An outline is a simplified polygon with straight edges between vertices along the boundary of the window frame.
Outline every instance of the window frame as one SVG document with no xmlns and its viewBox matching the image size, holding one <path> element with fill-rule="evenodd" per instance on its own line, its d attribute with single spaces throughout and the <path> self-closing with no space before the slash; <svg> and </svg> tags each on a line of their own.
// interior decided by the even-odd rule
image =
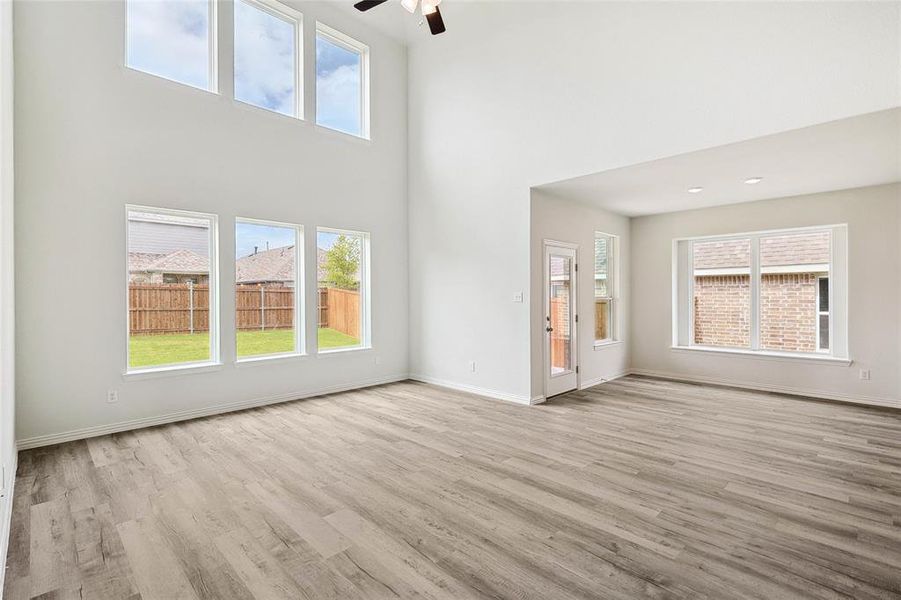
<svg viewBox="0 0 901 600">
<path fill-rule="evenodd" d="M 237 245 L 237 227 L 239 223 L 293 229 L 295 234 L 295 242 L 294 255 L 295 265 L 294 274 L 295 278 L 294 293 L 294 351 L 247 356 L 243 357 L 238 355 L 237 335 L 239 331 L 237 324 L 237 305 L 234 311 L 235 341 L 235 364 L 250 363 L 260 361 L 306 356 L 306 329 L 305 299 L 306 289 L 304 257 L 304 225 L 255 218 L 235 217 L 235 241 Z M 235 298 L 237 293 L 237 271 L 234 284 Z M 235 264 L 239 258 L 235 251 L 234 256 Z"/>
<path fill-rule="evenodd" d="M 339 130 L 319 122 L 318 87 L 318 60 L 314 58 L 314 75 L 315 91 L 313 101 L 315 108 L 315 116 L 314 123 L 318 127 L 339 133 L 366 140 L 371 140 L 370 121 L 370 52 L 369 46 L 317 20 L 316 23 L 314 45 L 321 34 L 330 42 L 351 52 L 358 53 L 361 61 L 360 72 L 361 83 L 360 88 L 360 135 Z"/>
<path fill-rule="evenodd" d="M 592 264 L 592 293 L 593 297 L 592 303 L 593 307 L 598 299 L 606 299 L 609 304 L 609 336 L 602 340 L 594 339 L 593 346 L 597 348 L 620 341 L 618 324 L 619 272 L 619 236 L 601 231 L 594 231 L 594 243 L 601 237 L 607 238 L 607 282 L 608 296 L 598 297 L 595 292 L 598 275 L 593 259 Z M 592 329 L 596 332 L 596 320 Z M 594 319 L 596 319 L 596 310 L 593 310 Z M 593 251 L 592 258 L 596 257 Z"/>
<path fill-rule="evenodd" d="M 365 231 L 316 226 L 316 236 L 317 262 L 318 260 L 318 238 L 320 232 L 361 237 L 360 265 L 360 296 L 361 318 L 360 330 L 361 332 L 360 345 L 350 346 L 323 350 L 319 348 L 318 339 L 319 322 L 318 313 L 318 292 L 319 288 L 318 261 L 316 267 L 315 288 L 317 296 L 317 312 L 316 325 L 315 352 L 319 357 L 349 352 L 372 350 L 371 313 L 371 289 L 370 248 L 371 244 L 370 233 Z"/>
<path fill-rule="evenodd" d="M 129 8 L 133 0 L 125 0 L 125 23 L 123 28 L 124 36 L 124 66 L 131 71 L 155 77 L 180 85 L 218 95 L 220 91 L 219 83 L 219 62 L 218 51 L 219 47 L 218 38 L 219 31 L 218 20 L 219 12 L 217 0 L 207 0 L 209 13 L 208 50 L 209 54 L 207 64 L 209 79 L 209 87 L 207 88 L 176 80 L 161 74 L 153 73 L 130 65 L 129 61 L 128 38 L 129 34 L 128 17 Z"/>
<path fill-rule="evenodd" d="M 673 238 L 672 275 L 672 349 L 706 351 L 720 353 L 764 357 L 777 357 L 834 361 L 849 364 L 848 325 L 848 241 L 847 224 L 833 224 L 714 235 Z M 830 231 L 829 292 L 830 349 L 821 351 L 807 352 L 764 349 L 760 347 L 760 289 L 761 277 L 760 254 L 760 240 L 763 238 Z M 694 293 L 693 242 L 741 240 L 745 239 L 750 241 L 750 345 L 746 348 L 694 344 L 694 313 L 692 309 Z M 835 336 L 840 333 L 842 338 L 836 342 Z M 819 346 L 819 335 L 817 322 L 817 346 Z M 841 321 L 842 327 L 835 327 Z M 814 310 L 819 311 L 818 303 Z"/>
<path fill-rule="evenodd" d="M 219 274 L 218 215 L 210 213 L 155 207 L 144 205 L 125 204 L 125 239 L 124 258 L 125 284 L 124 288 L 125 326 L 125 365 L 124 376 L 130 376 L 196 369 L 205 369 L 221 366 L 220 339 L 221 331 L 219 297 Z M 130 307 L 128 290 L 129 280 L 129 215 L 132 211 L 207 220 L 209 224 L 209 311 L 208 315 L 210 356 L 207 360 L 185 362 L 132 368 L 130 364 Z"/>
<path fill-rule="evenodd" d="M 235 91 L 236 87 L 235 82 L 237 71 L 235 67 L 237 47 L 235 42 L 237 31 L 237 23 L 233 11 L 232 36 L 232 71 L 233 99 L 242 104 L 265 111 L 301 120 L 305 120 L 304 109 L 304 54 L 303 13 L 275 0 L 234 0 L 234 4 L 242 2 L 280 19 L 286 20 L 292 23 L 294 27 L 295 62 L 294 75 L 295 94 L 294 103 L 294 114 L 289 115 L 239 99 Z"/>
</svg>

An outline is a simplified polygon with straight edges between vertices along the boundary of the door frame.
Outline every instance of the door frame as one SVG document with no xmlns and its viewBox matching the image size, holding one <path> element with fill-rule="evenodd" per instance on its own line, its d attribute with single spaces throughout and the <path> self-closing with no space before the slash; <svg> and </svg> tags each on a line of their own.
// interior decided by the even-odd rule
<svg viewBox="0 0 901 600">
<path fill-rule="evenodd" d="M 579 273 L 579 245 L 574 243 L 551 239 L 542 239 L 542 268 L 543 272 L 542 283 L 542 300 L 543 312 L 541 316 L 543 368 L 542 381 L 544 397 L 548 399 L 548 382 L 550 378 L 550 335 L 546 330 L 550 309 L 549 295 L 550 289 L 550 270 L 548 256 L 548 249 L 554 247 L 571 250 L 574 257 L 571 292 L 572 319 L 571 324 L 571 356 L 575 374 L 575 387 L 565 392 L 556 392 L 554 396 L 581 388 L 581 373 L 579 367 L 578 331 L 579 319 L 578 285 Z"/>
</svg>

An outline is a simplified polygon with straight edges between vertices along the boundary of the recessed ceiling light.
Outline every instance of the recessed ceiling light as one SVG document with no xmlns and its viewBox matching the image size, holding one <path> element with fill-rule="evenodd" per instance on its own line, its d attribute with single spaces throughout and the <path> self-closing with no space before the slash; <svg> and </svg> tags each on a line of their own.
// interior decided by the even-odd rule
<svg viewBox="0 0 901 600">
<path fill-rule="evenodd" d="M 693 187 L 686 190 L 690 193 L 698 193 L 702 191 L 703 191 L 704 188 L 702 187 Z"/>
<path fill-rule="evenodd" d="M 750 185 L 751 185 L 759 183 L 764 179 L 761 177 L 753 177 L 748 179 L 747 179 L 743 182 Z"/>
</svg>

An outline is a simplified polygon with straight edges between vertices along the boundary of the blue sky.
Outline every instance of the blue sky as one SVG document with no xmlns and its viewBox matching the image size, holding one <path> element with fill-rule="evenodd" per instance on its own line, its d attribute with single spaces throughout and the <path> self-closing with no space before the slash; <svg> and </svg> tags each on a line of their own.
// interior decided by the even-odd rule
<svg viewBox="0 0 901 600">
<path fill-rule="evenodd" d="M 316 45 L 317 91 L 317 123 L 337 130 L 356 135 L 361 135 L 361 58 L 359 54 L 348 50 L 321 36 L 317 36 Z"/>
<path fill-rule="evenodd" d="M 128 5 L 128 29 L 127 42 L 129 66 L 183 83 L 206 89 L 210 88 L 209 69 L 209 4 L 207 0 L 129 0 Z M 245 102 L 284 114 L 295 115 L 295 66 L 296 54 L 294 24 L 239 0 L 235 4 L 235 98 Z M 318 35 L 316 41 L 316 88 L 318 124 L 356 135 L 362 135 L 361 112 L 361 55 Z"/>
<path fill-rule="evenodd" d="M 262 224 L 237 222 L 236 227 L 236 259 L 252 254 L 255 246 L 261 251 L 266 250 L 267 241 L 270 249 L 293 245 L 296 239 L 293 228 L 264 225 Z M 324 250 L 330 249 L 340 234 L 330 232 L 318 231 L 317 236 L 317 247 Z"/>
<path fill-rule="evenodd" d="M 238 222 L 236 226 L 236 259 L 253 254 L 255 245 L 259 251 L 267 250 L 267 242 L 270 249 L 293 245 L 296 241 L 294 228 L 279 227 L 259 224 Z"/>
<path fill-rule="evenodd" d="M 235 98 L 242 101 L 288 115 L 296 115 L 295 62 L 296 56 L 294 24 L 239 0 L 235 5 Z"/>
<path fill-rule="evenodd" d="M 328 232 L 317 232 L 317 246 L 319 249 L 326 250 L 330 249 L 339 235 L 339 234 Z"/>
<path fill-rule="evenodd" d="M 210 88 L 209 69 L 209 3 L 205 0 L 185 0 L 171 1 L 149 0 L 133 0 L 127 3 L 128 20 L 127 50 L 129 66 L 183 83 L 206 89 Z"/>
</svg>

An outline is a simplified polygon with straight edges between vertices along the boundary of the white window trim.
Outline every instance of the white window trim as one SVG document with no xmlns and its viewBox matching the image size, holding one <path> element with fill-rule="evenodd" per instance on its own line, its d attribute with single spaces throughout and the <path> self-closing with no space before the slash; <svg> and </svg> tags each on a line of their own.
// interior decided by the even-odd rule
<svg viewBox="0 0 901 600">
<path fill-rule="evenodd" d="M 837 366 L 847 366 L 852 364 L 853 360 L 849 358 L 836 357 L 821 353 L 782 352 L 763 350 L 706 346 L 674 346 L 670 349 L 675 352 L 702 353 L 737 356 L 751 359 L 784 361 L 789 360 L 832 365 Z"/>
<path fill-rule="evenodd" d="M 811 360 L 846 365 L 851 364 L 848 334 L 848 245 L 846 224 L 824 225 L 728 234 L 675 238 L 673 242 L 673 296 L 672 300 L 673 334 L 672 350 L 714 352 L 729 355 L 747 355 L 777 359 Z M 760 289 L 759 240 L 763 238 L 784 235 L 809 233 L 830 230 L 830 264 L 819 272 L 828 272 L 830 279 L 830 346 L 828 350 L 809 352 L 784 352 L 761 349 L 759 341 L 760 323 L 759 307 Z M 694 286 L 693 254 L 692 243 L 702 241 L 723 241 L 749 239 L 751 247 L 751 269 L 743 269 L 744 273 L 750 272 L 751 298 L 751 346 L 747 348 L 718 347 L 695 344 L 692 306 Z M 841 340 L 835 341 L 835 323 L 840 321 L 843 325 Z M 835 291 L 841 281 L 841 294 Z M 820 270 L 824 265 L 811 265 Z M 837 247 L 843 249 L 841 253 L 836 252 Z"/>
<path fill-rule="evenodd" d="M 288 116 L 304 121 L 304 59 L 303 36 L 303 17 L 302 13 L 276 0 L 234 0 L 252 6 L 277 18 L 291 22 L 294 27 L 295 37 L 294 41 L 295 47 L 295 57 L 294 79 L 295 91 L 294 114 Z M 233 38 L 233 65 L 232 74 L 234 90 L 234 80 L 236 73 L 234 66 L 236 62 L 236 44 L 234 43 L 237 25 L 237 21 L 233 18 L 232 34 Z M 276 111 L 247 102 L 238 98 L 233 94 L 235 101 L 265 111 L 285 115 Z"/>
<path fill-rule="evenodd" d="M 618 323 L 619 277 L 619 253 L 620 247 L 619 236 L 601 231 L 594 231 L 594 241 L 601 236 L 608 238 L 608 246 L 607 273 L 605 277 L 608 284 L 608 296 L 600 298 L 594 295 L 595 286 L 592 286 L 592 338 L 595 330 L 594 323 L 596 312 L 594 305 L 597 299 L 607 299 L 610 307 L 610 327 L 609 338 L 593 341 L 593 347 L 597 349 L 612 345 L 622 341 L 619 335 L 620 328 Z M 602 278 L 595 270 L 594 262 L 595 256 L 592 251 L 592 283 Z M 613 261 L 610 259 L 611 249 Z"/>
<path fill-rule="evenodd" d="M 316 241 L 318 250 L 318 236 L 319 232 L 358 237 L 361 237 L 360 271 L 361 340 L 359 345 L 324 350 L 320 350 L 318 346 L 318 326 L 319 320 L 317 313 L 316 324 L 317 333 L 316 340 L 316 352 L 317 356 L 332 355 L 372 349 L 371 320 L 371 287 L 370 264 L 370 234 L 363 231 L 322 227 L 316 227 Z M 318 301 L 318 293 L 319 285 L 317 264 L 315 287 Z"/>
<path fill-rule="evenodd" d="M 124 253 L 125 291 L 124 297 L 125 319 L 125 369 L 123 373 L 126 377 L 138 375 L 185 372 L 200 372 L 212 370 L 208 367 L 221 367 L 220 348 L 219 340 L 220 336 L 219 305 L 218 216 L 214 214 L 172 209 L 126 204 L 125 209 L 125 249 Z M 205 361 L 196 361 L 134 368 L 130 367 L 130 310 L 128 293 L 129 273 L 128 256 L 129 246 L 129 215 L 131 211 L 140 212 L 147 212 L 165 215 L 203 219 L 209 221 L 209 251 L 210 257 L 209 286 L 209 330 L 210 358 Z"/>
<path fill-rule="evenodd" d="M 292 229 L 295 233 L 294 314 L 294 351 L 259 355 L 251 355 L 244 357 L 239 357 L 237 353 L 237 305 L 235 309 L 235 363 L 250 363 L 281 359 L 293 358 L 306 356 L 306 338 L 305 331 L 306 325 L 305 300 L 304 237 L 304 226 L 297 224 L 251 218 L 236 217 L 235 222 L 235 230 L 240 223 Z M 237 282 L 235 282 L 235 294 L 237 290 Z M 235 253 L 235 262 L 238 258 Z"/>
<path fill-rule="evenodd" d="M 316 104 L 316 114 L 315 123 L 318 127 L 367 140 L 371 140 L 370 127 L 370 51 L 369 46 L 317 20 L 316 25 L 316 38 L 321 35 L 331 42 L 348 50 L 359 54 L 361 58 L 361 81 L 360 116 L 361 130 L 359 135 L 338 130 L 318 122 L 318 90 L 314 97 L 314 104 Z M 314 75 L 318 69 L 314 68 Z"/>
<path fill-rule="evenodd" d="M 127 70 L 161 79 L 179 85 L 219 95 L 219 87 L 218 30 L 218 0 L 208 0 L 209 12 L 209 25 L 208 40 L 209 46 L 208 51 L 209 89 L 173 79 L 164 75 L 153 73 L 129 65 L 128 46 L 128 11 L 131 0 L 125 0 L 125 21 L 123 31 L 124 64 Z"/>
</svg>

